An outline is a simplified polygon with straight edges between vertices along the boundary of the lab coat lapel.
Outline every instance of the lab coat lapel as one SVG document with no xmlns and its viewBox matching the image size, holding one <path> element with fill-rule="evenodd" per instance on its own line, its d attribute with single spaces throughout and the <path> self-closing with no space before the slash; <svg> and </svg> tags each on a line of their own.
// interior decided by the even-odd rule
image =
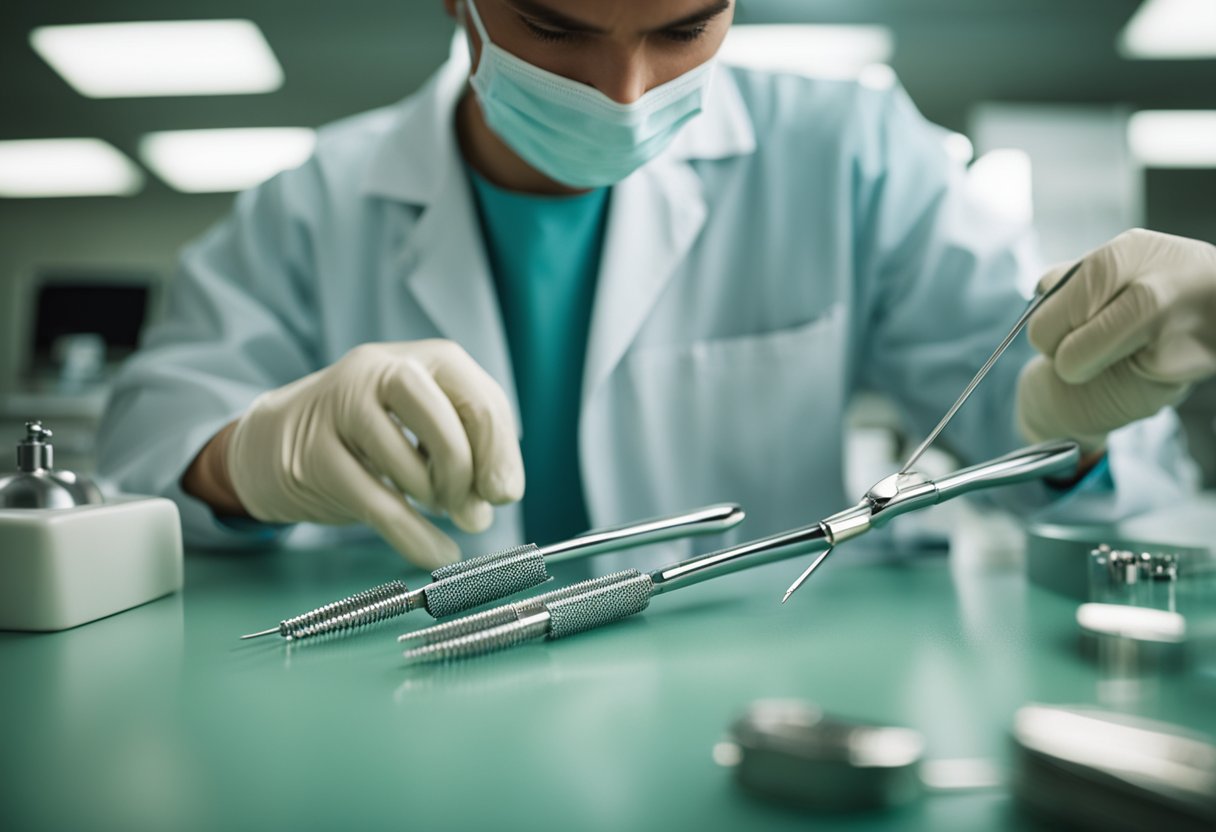
<svg viewBox="0 0 1216 832">
<path fill-rule="evenodd" d="M 588 345 L 582 393 L 583 406 L 616 366 L 662 294 L 705 222 L 706 208 L 699 178 L 687 162 L 667 158 L 645 167 L 615 187 L 612 196 Z"/>
<path fill-rule="evenodd" d="M 711 83 L 704 111 L 682 131 L 665 153 L 614 188 L 588 346 L 582 393 L 584 407 L 622 358 L 693 245 L 706 221 L 707 209 L 701 182 L 690 160 L 720 159 L 753 153 L 756 145 L 754 129 L 741 96 L 730 74 L 718 68 Z"/>
<path fill-rule="evenodd" d="M 515 409 L 516 421 L 520 425 L 515 384 L 496 292 L 482 243 L 475 206 L 457 146 L 454 124 L 454 110 L 466 83 L 468 68 L 467 51 L 462 42 L 454 42 L 451 58 L 415 97 L 408 99 L 372 156 L 363 187 L 369 195 L 418 206 L 420 212 L 395 260 L 408 291 L 442 336 L 457 342 L 501 385 Z"/>
</svg>

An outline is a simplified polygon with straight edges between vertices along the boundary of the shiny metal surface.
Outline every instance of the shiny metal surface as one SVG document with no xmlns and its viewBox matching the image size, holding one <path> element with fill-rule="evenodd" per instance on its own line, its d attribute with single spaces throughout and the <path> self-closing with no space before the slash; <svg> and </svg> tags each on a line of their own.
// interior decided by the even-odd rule
<svg viewBox="0 0 1216 832">
<path fill-rule="evenodd" d="M 741 544 L 730 548 L 693 557 L 651 572 L 655 594 L 661 594 L 671 590 L 695 584 L 719 576 L 828 548 L 831 544 L 828 532 L 820 522 L 810 525 Z"/>
<path fill-rule="evenodd" d="M 719 533 L 738 525 L 745 517 L 744 509 L 736 504 L 725 502 L 665 517 L 654 518 L 610 528 L 592 531 L 568 540 L 543 546 L 540 550 L 548 563 L 556 563 L 637 546 L 691 536 Z"/>
<path fill-rule="evenodd" d="M 949 475 L 945 489 L 916 476 L 899 475 L 903 480 L 887 479 L 876 485 L 875 496 L 812 525 L 691 558 L 651 571 L 641 596 L 635 597 L 633 581 L 637 574 L 622 573 L 612 585 L 575 593 L 554 603 L 587 606 L 586 626 L 574 627 L 571 632 L 594 628 L 643 610 L 652 596 L 721 576 L 811 552 L 822 552 L 786 592 L 783 603 L 827 557 L 837 543 L 853 538 L 893 517 L 973 490 L 1015 482 L 1075 464 L 1078 452 L 1075 442 L 1057 442 L 1034 446 Z M 496 617 L 479 618 L 466 616 L 452 632 L 450 650 L 440 650 L 444 642 L 437 626 L 424 635 L 429 651 L 413 648 L 406 653 L 407 659 L 420 661 L 445 660 L 483 654 L 521 643 L 520 629 L 501 624 Z M 556 636 L 558 628 L 547 625 L 539 632 Z M 614 597 L 615 592 L 621 603 L 600 604 L 601 599 Z"/>
<path fill-rule="evenodd" d="M 930 482 L 915 472 L 899 472 L 877 482 L 856 506 L 820 521 L 832 546 L 857 536 L 902 514 L 939 503 L 973 491 L 1031 480 L 1056 472 L 1073 470 L 1080 460 L 1079 445 L 1070 441 L 1054 441 L 1024 448 L 989 461 L 965 468 Z M 830 547 L 827 552 L 814 559 L 787 589 L 782 597 L 783 604 L 800 588 L 831 552 Z"/>
<path fill-rule="evenodd" d="M 1024 482 L 1045 477 L 1055 473 L 1068 472 L 1075 470 L 1080 461 L 1080 449 L 1076 443 L 1068 440 L 1059 440 L 1042 443 L 1018 450 L 989 461 L 964 468 L 935 480 L 939 502 L 978 490 Z"/>
<path fill-rule="evenodd" d="M 53 432 L 43 426 L 40 420 L 34 420 L 25 423 L 27 434 L 26 438 L 17 444 L 17 470 L 21 472 L 32 472 L 43 469 L 53 468 L 53 446 L 48 442 L 53 436 Z"/>
<path fill-rule="evenodd" d="M 33 473 L 19 473 L 0 478 L 0 509 L 70 509 L 79 505 L 73 492 L 48 472 L 40 471 Z"/>
<path fill-rule="evenodd" d="M 616 584 L 620 576 L 620 572 L 590 579 L 540 595 L 406 633 L 398 637 L 399 642 L 411 645 L 430 644 L 488 629 L 504 624 L 520 620 L 543 608 L 545 604 Z"/>
<path fill-rule="evenodd" d="M 1045 292 L 1037 293 L 1008 333 L 990 357 L 972 379 L 959 397 L 932 431 L 913 452 L 900 470 L 900 473 L 907 473 L 936 439 L 1021 331 L 1035 311 L 1049 298 L 1065 286 L 1077 272 L 1083 261 L 1078 261 L 1051 287 Z"/>
<path fill-rule="evenodd" d="M 1101 544 L 1091 552 L 1091 563 L 1113 584 L 1130 585 L 1145 581 L 1176 581 L 1179 576 L 1180 555 L 1176 552 L 1154 552 L 1112 548 L 1107 544 Z"/>
<path fill-rule="evenodd" d="M 1180 582 L 1216 573 L 1216 493 L 1193 495 L 1169 506 L 1106 524 L 1067 525 L 1038 523 L 1028 526 L 1026 561 L 1031 582 L 1081 601 L 1115 600 L 1118 595 L 1126 602 L 1145 603 L 1139 596 L 1147 588 L 1154 593 L 1163 586 L 1154 581 L 1132 585 L 1113 582 L 1109 573 L 1095 574 L 1093 550 L 1104 544 L 1115 550 L 1168 554 L 1176 557 Z M 1102 597 L 1104 590 L 1109 590 L 1108 597 Z M 1150 598 L 1149 605 L 1159 605 Z"/>
<path fill-rule="evenodd" d="M 741 751 L 733 772 L 740 787 L 759 796 L 800 807 L 834 812 L 898 807 L 922 797 L 924 790 L 919 771 L 925 752 L 925 737 L 914 729 L 849 720 L 827 714 L 815 704 L 801 700 L 759 700 L 731 725 L 730 738 Z"/>
<path fill-rule="evenodd" d="M 633 570 L 625 570 L 536 597 L 401 636 L 397 641 L 411 643 L 402 656 L 411 664 L 462 659 L 497 651 L 540 637 L 557 639 L 622 619 L 645 609 L 652 594 L 653 584 L 649 576 Z"/>
<path fill-rule="evenodd" d="M 1014 717 L 1013 739 L 1017 750 L 1014 791 L 1020 801 L 1051 821 L 1112 830 L 1166 829 L 1186 832 L 1216 829 L 1216 739 L 1171 724 L 1093 708 L 1062 707 L 1034 704 L 1021 708 Z"/>
<path fill-rule="evenodd" d="M 716 533 L 731 529 L 745 518 L 744 510 L 736 504 L 724 503 L 599 530 L 541 548 L 529 544 L 451 564 L 432 572 L 433 581 L 413 591 L 398 580 L 330 603 L 282 622 L 277 630 L 282 637 L 296 640 L 317 635 L 352 631 L 421 608 L 437 618 L 453 615 L 542 584 L 550 579 L 544 565 L 678 538 Z M 247 639 L 275 633 L 273 628 L 241 636 Z"/>
<path fill-rule="evenodd" d="M 53 447 L 50 443 L 53 433 L 38 420 L 26 422 L 27 436 L 16 445 L 17 472 L 0 478 L 0 508 L 29 509 L 62 509 L 85 505 L 102 504 L 104 500 L 98 488 L 88 479 L 66 470 L 60 471 L 53 470 Z"/>
<path fill-rule="evenodd" d="M 240 636 L 245 640 L 275 633 L 288 640 L 295 640 L 323 635 L 330 635 L 365 627 L 396 616 L 408 611 L 408 588 L 402 581 L 392 581 L 281 622 L 278 627 Z"/>
<path fill-rule="evenodd" d="M 817 569 L 832 552 L 834 548 L 828 548 L 820 554 L 815 557 L 812 561 L 786 590 L 781 599 L 781 603 L 785 604 L 789 599 Z"/>
</svg>

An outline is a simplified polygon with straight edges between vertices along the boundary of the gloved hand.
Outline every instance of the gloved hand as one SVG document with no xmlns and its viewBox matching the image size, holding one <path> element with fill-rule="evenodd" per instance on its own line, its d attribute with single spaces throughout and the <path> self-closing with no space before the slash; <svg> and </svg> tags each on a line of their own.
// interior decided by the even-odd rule
<svg viewBox="0 0 1216 832">
<path fill-rule="evenodd" d="M 367 522 L 411 562 L 430 568 L 460 559 L 456 544 L 406 502 L 404 494 L 430 509 L 445 510 L 461 530 L 481 532 L 492 523 L 492 505 L 518 501 L 524 492 L 524 472 L 512 409 L 500 386 L 462 349 L 451 341 L 429 340 L 360 345 L 329 367 L 259 396 L 232 429 L 225 455 L 228 477 L 243 507 L 255 519 L 277 522 L 311 521 L 325 523 Z M 418 438 L 416 447 L 403 432 L 403 427 Z"/>
<path fill-rule="evenodd" d="M 1087 255 L 1076 275 L 1038 310 L 1027 325 L 1030 341 L 1043 354 L 1026 365 L 1019 380 L 1017 402 L 1019 428 L 1031 442 L 1057 438 L 1075 438 L 1087 452 L 1102 447 L 1107 433 L 1183 400 L 1191 382 L 1216 374 L 1216 247 L 1203 242 L 1134 228 Z M 1049 271 L 1039 283 L 1042 291 L 1063 277 L 1067 265 Z"/>
</svg>

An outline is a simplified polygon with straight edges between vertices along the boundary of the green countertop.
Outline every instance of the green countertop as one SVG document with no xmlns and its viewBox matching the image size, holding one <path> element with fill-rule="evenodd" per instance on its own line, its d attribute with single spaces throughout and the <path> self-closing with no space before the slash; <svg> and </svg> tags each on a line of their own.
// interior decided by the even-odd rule
<svg viewBox="0 0 1216 832">
<path fill-rule="evenodd" d="M 1196 673 L 1143 679 L 1134 696 L 1076 649 L 1074 602 L 1029 585 L 1015 572 L 962 572 L 942 557 L 901 565 L 856 565 L 838 557 L 782 608 L 779 594 L 803 564 L 777 563 L 751 572 L 745 594 L 733 575 L 657 598 L 642 616 L 563 640 L 540 643 L 446 667 L 405 669 L 394 636 L 432 622 L 422 611 L 345 639 L 289 645 L 272 638 L 240 643 L 236 636 L 402 573 L 399 560 L 380 546 L 248 554 L 189 553 L 184 592 L 73 630 L 49 634 L 0 633 L 3 715 L 0 815 L 6 829 L 525 829 L 1034 829 L 1002 790 L 931 797 L 901 811 L 842 816 L 811 815 L 764 804 L 740 792 L 710 753 L 732 719 L 756 697 L 808 697 L 836 714 L 914 726 L 927 736 L 931 757 L 1005 757 L 1012 713 L 1027 701 L 1106 704 L 1118 695 L 1129 710 L 1216 733 L 1216 680 Z"/>
</svg>

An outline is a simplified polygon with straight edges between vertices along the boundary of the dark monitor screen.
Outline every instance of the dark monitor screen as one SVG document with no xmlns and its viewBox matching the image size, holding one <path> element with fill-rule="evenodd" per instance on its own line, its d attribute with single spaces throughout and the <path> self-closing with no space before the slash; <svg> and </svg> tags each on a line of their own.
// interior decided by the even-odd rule
<svg viewBox="0 0 1216 832">
<path fill-rule="evenodd" d="M 106 345 L 106 360 L 111 361 L 120 359 L 134 350 L 138 344 L 140 332 L 149 308 L 149 299 L 151 278 L 141 282 L 127 279 L 119 282 L 53 280 L 38 285 L 35 297 L 32 358 L 34 364 L 41 365 L 51 360 L 53 345 L 61 336 L 84 333 L 94 333 L 102 337 Z"/>
</svg>

